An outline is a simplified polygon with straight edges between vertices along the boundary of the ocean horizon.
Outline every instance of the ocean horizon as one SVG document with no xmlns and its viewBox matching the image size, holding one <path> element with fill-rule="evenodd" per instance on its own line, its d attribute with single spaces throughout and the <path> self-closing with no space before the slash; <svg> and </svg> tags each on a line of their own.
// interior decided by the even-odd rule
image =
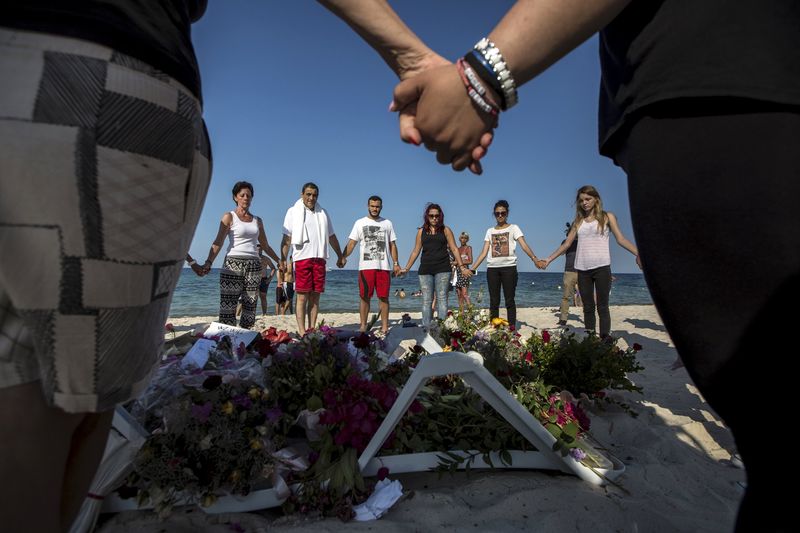
<svg viewBox="0 0 800 533">
<path fill-rule="evenodd" d="M 215 268 L 206 276 L 198 277 L 191 269 L 183 268 L 179 279 L 169 312 L 169 317 L 204 316 L 219 315 L 219 269 Z M 563 272 L 520 272 L 516 293 L 516 307 L 558 307 L 561 301 Z M 332 270 L 327 273 L 325 290 L 320 300 L 320 313 L 358 312 L 359 304 L 357 270 Z M 653 303 L 642 274 L 638 273 L 615 273 L 610 298 L 610 305 L 648 305 Z M 420 288 L 416 271 L 412 271 L 401 278 L 393 278 L 390 293 L 390 311 L 421 311 L 421 297 L 415 297 L 411 294 Z M 474 276 L 470 291 L 471 300 L 477 307 L 488 308 L 488 292 L 485 269 Z M 273 278 L 267 293 L 268 314 L 275 314 L 275 282 Z M 459 305 L 454 290 L 449 296 L 449 305 L 451 309 Z M 394 295 L 395 289 L 405 289 L 406 297 L 400 298 Z M 372 299 L 371 312 L 375 313 L 378 309 L 377 297 Z M 256 313 L 261 314 L 260 301 Z"/>
</svg>

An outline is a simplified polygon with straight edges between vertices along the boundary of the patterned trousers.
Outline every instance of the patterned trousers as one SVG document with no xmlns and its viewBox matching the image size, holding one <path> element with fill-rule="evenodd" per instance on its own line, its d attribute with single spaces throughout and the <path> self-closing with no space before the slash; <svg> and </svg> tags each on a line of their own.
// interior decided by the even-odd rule
<svg viewBox="0 0 800 533">
<path fill-rule="evenodd" d="M 259 258 L 251 258 L 225 257 L 220 275 L 220 302 L 219 323 L 231 325 L 236 325 L 236 310 L 238 303 L 242 302 L 242 312 L 239 327 L 249 329 L 255 324 L 256 307 L 262 267 Z"/>
<path fill-rule="evenodd" d="M 0 388 L 40 381 L 46 402 L 69 412 L 103 412 L 137 395 L 147 384 L 160 359 L 165 323 L 173 292 L 208 190 L 210 171 L 210 152 L 199 102 L 183 85 L 140 61 L 87 41 L 0 28 Z"/>
</svg>

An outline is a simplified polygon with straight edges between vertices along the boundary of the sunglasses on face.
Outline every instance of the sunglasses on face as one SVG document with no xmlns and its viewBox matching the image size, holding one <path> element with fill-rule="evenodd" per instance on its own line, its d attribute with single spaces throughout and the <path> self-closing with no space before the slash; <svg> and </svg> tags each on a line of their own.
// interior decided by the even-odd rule
<svg viewBox="0 0 800 533">
<path fill-rule="evenodd" d="M 429 214 L 428 217 L 431 218 L 440 218 L 440 214 Z"/>
<path fill-rule="evenodd" d="M 494 216 L 498 217 L 507 215 L 507 211 L 495 211 L 494 214 Z"/>
</svg>

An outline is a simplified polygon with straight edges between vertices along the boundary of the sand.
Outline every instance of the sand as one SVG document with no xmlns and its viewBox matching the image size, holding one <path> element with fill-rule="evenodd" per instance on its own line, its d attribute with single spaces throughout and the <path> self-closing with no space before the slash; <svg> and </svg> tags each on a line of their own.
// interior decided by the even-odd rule
<svg viewBox="0 0 800 533">
<path fill-rule="evenodd" d="M 619 486 L 593 487 L 571 476 L 541 471 L 482 471 L 439 478 L 434 472 L 389 476 L 400 480 L 408 494 L 379 521 L 343 523 L 335 519 L 313 521 L 282 516 L 277 510 L 210 516 L 194 508 L 177 512 L 164 523 L 148 512 L 131 512 L 105 517 L 100 532 L 128 532 L 235 531 L 234 523 L 248 532 L 267 531 L 421 531 L 662 532 L 732 532 L 745 474 L 732 459 L 735 449 L 731 434 L 699 394 L 684 369 L 670 370 L 677 353 L 653 306 L 620 306 L 611 308 L 613 334 L 630 344 L 639 343 L 644 349 L 638 354 L 645 369 L 631 378 L 644 388 L 643 394 L 627 393 L 621 395 L 639 415 L 636 419 L 617 409 L 592 414 L 592 435 L 626 465 L 626 471 L 618 480 Z M 531 308 L 517 310 L 522 332 L 554 326 L 558 317 L 556 308 Z M 358 328 L 357 313 L 327 313 L 321 315 L 330 326 Z M 257 327 L 273 326 L 293 330 L 296 324 L 293 316 L 275 317 L 258 318 Z M 171 318 L 178 331 L 201 327 L 216 317 Z M 581 319 L 573 311 L 569 323 L 579 328 Z M 401 313 L 392 313 L 391 320 L 399 319 Z"/>
</svg>

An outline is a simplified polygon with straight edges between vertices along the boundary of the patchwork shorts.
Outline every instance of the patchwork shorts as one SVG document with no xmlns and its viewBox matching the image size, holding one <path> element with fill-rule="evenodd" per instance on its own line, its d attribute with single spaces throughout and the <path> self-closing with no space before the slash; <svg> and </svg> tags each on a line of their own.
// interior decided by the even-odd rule
<svg viewBox="0 0 800 533">
<path fill-rule="evenodd" d="M 199 100 L 176 81 L 140 61 L 87 41 L 0 28 L 0 388 L 40 381 L 46 401 L 69 412 L 102 412 L 137 395 L 146 385 L 159 360 L 171 298 L 207 192 L 212 160 Z"/>
</svg>

